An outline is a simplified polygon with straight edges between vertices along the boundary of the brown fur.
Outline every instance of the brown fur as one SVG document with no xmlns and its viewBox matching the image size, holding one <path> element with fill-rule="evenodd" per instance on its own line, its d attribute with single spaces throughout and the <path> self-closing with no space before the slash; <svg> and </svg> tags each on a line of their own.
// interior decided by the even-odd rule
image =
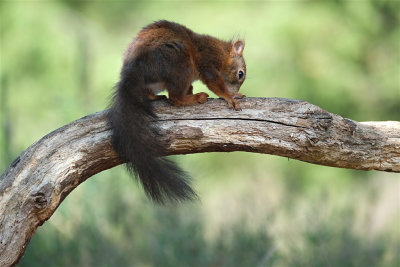
<svg viewBox="0 0 400 267">
<path fill-rule="evenodd" d="M 166 57 L 159 57 L 158 60 L 147 60 L 149 70 L 153 68 L 157 69 L 160 62 L 164 60 L 169 69 L 164 72 L 169 74 L 169 77 L 158 77 L 153 81 L 147 82 L 165 82 L 171 104 L 179 106 L 192 105 L 205 102 L 208 95 L 204 93 L 193 94 L 192 90 L 189 90 L 193 81 L 199 79 L 213 92 L 227 101 L 229 106 L 239 110 L 240 107 L 235 97 L 241 98 L 243 95 L 237 92 L 244 80 L 238 81 L 237 76 L 239 67 L 245 74 L 246 68 L 242 55 L 244 42 L 240 40 L 236 41 L 223 41 L 213 37 L 206 35 L 197 34 L 182 25 L 167 21 L 159 21 L 144 27 L 130 44 L 125 53 L 124 58 L 124 65 L 128 65 L 142 56 L 157 52 L 161 54 L 166 54 Z M 241 52 L 236 54 L 235 45 L 243 45 Z M 150 99 L 157 99 L 149 93 Z M 231 84 L 232 90 L 226 87 Z M 173 58 L 172 62 L 168 62 L 169 58 Z"/>
</svg>

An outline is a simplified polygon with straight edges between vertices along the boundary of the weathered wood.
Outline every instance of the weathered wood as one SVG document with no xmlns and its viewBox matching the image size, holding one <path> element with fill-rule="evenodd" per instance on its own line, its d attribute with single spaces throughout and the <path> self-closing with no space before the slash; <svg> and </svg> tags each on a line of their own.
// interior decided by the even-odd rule
<svg viewBox="0 0 400 267">
<path fill-rule="evenodd" d="M 245 151 L 278 155 L 317 164 L 354 169 L 400 172 L 400 122 L 356 122 L 328 112 L 316 106 L 303 101 L 273 98 L 247 98 L 239 101 L 243 111 L 236 111 L 229 109 L 224 101 L 219 99 L 208 100 L 205 104 L 190 107 L 176 108 L 163 101 L 154 103 L 165 138 L 170 145 L 168 150 L 169 154 L 183 154 L 216 151 Z M 47 135 L 30 147 L 17 158 L 0 178 L 0 266 L 7 266 L 15 264 L 23 254 L 30 239 L 39 225 L 49 218 L 67 195 L 81 183 L 94 174 L 121 164 L 110 144 L 110 130 L 103 111 L 77 120 Z"/>
</svg>

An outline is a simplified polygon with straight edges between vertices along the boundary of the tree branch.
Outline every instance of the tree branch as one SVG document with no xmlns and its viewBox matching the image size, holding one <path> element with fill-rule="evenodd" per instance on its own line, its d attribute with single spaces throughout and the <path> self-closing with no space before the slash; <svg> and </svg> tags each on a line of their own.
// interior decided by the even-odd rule
<svg viewBox="0 0 400 267">
<path fill-rule="evenodd" d="M 239 101 L 243 110 L 239 112 L 229 109 L 224 101 L 219 99 L 210 99 L 204 104 L 190 107 L 176 108 L 171 106 L 165 101 L 154 102 L 154 105 L 165 139 L 169 143 L 168 154 L 184 154 L 217 151 L 243 151 L 272 154 L 322 165 L 363 170 L 376 170 L 400 172 L 400 122 L 356 122 L 328 112 L 316 106 L 303 101 L 273 98 L 247 98 Z M 47 135 L 30 147 L 16 159 L 0 178 L 0 266 L 15 265 L 24 252 L 37 227 L 49 218 L 67 195 L 81 183 L 94 174 L 121 164 L 110 143 L 110 129 L 106 120 L 105 110 L 77 120 Z"/>
</svg>

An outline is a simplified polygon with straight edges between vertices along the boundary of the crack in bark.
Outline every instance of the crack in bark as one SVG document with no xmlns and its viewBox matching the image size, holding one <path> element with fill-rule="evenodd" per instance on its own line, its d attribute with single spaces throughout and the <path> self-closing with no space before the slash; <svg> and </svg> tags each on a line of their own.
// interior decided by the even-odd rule
<svg viewBox="0 0 400 267">
<path fill-rule="evenodd" d="M 157 122 L 176 121 L 211 121 L 226 120 L 230 121 L 231 120 L 233 121 L 238 120 L 236 121 L 263 122 L 277 124 L 290 127 L 294 127 L 298 128 L 309 129 L 309 127 L 302 126 L 298 125 L 289 124 L 277 121 L 270 120 L 264 119 L 257 119 L 237 118 L 219 118 L 221 117 L 215 118 L 205 118 L 199 117 L 201 118 L 189 118 L 191 119 L 186 118 L 178 119 L 180 118 L 168 119 L 160 119 L 156 120 Z"/>
</svg>

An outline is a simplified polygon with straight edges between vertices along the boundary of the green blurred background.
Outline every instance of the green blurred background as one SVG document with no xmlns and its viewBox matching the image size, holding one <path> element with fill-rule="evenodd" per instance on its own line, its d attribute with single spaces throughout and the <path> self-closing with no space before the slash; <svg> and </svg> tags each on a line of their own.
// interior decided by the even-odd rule
<svg viewBox="0 0 400 267">
<path fill-rule="evenodd" d="M 306 100 L 334 113 L 359 121 L 400 120 L 400 32 L 400 6 L 398 1 L 209 1 L 33 1 L 0 1 L 1 52 L 0 131 L 0 172 L 4 171 L 14 158 L 34 142 L 53 130 L 83 116 L 107 108 L 113 85 L 118 81 L 123 51 L 141 27 L 157 19 L 168 19 L 184 24 L 195 31 L 226 39 L 239 35 L 246 40 L 244 55 L 248 66 L 247 77 L 241 91 L 248 96 L 292 98 Z M 51 218 L 38 229 L 20 262 L 20 266 L 400 266 L 400 178 L 398 174 L 347 170 L 314 165 L 274 156 L 235 152 L 231 153 L 209 153 L 174 157 L 194 178 L 194 187 L 201 197 L 201 201 L 163 207 L 153 205 L 121 166 L 101 173 L 89 179 L 70 194 Z M 205 86 L 196 81 L 194 89 L 205 91 Z"/>
</svg>

